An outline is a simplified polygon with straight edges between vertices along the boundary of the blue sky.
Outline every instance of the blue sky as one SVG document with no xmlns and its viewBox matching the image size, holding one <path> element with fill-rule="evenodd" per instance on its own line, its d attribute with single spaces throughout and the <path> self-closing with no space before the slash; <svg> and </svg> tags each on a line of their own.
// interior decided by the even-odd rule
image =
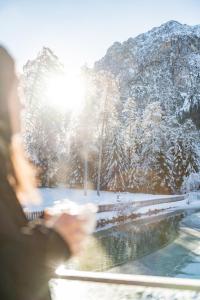
<svg viewBox="0 0 200 300">
<path fill-rule="evenodd" d="M 9 49 L 16 59 L 19 69 L 29 59 L 34 58 L 42 46 L 48 46 L 56 53 L 69 69 L 74 68 L 76 69 L 85 63 L 91 64 L 103 56 L 110 45 L 115 41 L 122 41 L 141 33 L 172 19 L 184 23 L 191 25 L 200 24 L 200 0 L 97 0 L 74 0 L 70 1 L 66 0 L 0 0 L 0 43 L 4 45 Z"/>
</svg>

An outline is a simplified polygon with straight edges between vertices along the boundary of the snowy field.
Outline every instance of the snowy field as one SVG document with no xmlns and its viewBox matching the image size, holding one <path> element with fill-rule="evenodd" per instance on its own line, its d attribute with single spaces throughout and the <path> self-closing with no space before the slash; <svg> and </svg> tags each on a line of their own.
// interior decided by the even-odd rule
<svg viewBox="0 0 200 300">
<path fill-rule="evenodd" d="M 136 201 L 148 200 L 164 198 L 168 198 L 170 195 L 155 195 L 151 194 L 133 193 L 127 193 L 129 192 L 122 193 L 110 192 L 104 191 L 100 192 L 100 196 L 97 195 L 96 191 L 92 190 L 88 190 L 87 195 L 88 196 L 84 196 L 84 191 L 78 189 L 56 188 L 40 188 L 39 190 L 42 200 L 41 204 L 36 207 L 32 207 L 33 210 L 43 209 L 47 207 L 50 207 L 56 203 L 61 202 L 67 199 L 75 202 L 79 204 L 84 204 L 90 202 L 96 204 L 107 204 L 126 203 Z"/>
</svg>

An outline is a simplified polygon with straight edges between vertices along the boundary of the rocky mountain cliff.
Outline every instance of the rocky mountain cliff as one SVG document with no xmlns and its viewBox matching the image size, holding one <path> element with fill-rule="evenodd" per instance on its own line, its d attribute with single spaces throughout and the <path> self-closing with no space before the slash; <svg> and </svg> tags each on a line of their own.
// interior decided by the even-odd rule
<svg viewBox="0 0 200 300">
<path fill-rule="evenodd" d="M 185 118 L 191 117 L 196 125 L 200 128 L 200 29 L 200 25 L 190 26 L 174 21 L 170 21 L 166 23 L 134 38 L 130 38 L 126 41 L 122 43 L 116 42 L 109 48 L 106 54 L 102 59 L 95 63 L 94 67 L 95 71 L 106 70 L 114 74 L 119 80 L 122 100 L 126 100 L 129 96 L 134 98 L 139 108 L 143 109 L 148 104 L 156 101 L 160 102 L 163 110 L 168 114 L 176 113 Z"/>
</svg>

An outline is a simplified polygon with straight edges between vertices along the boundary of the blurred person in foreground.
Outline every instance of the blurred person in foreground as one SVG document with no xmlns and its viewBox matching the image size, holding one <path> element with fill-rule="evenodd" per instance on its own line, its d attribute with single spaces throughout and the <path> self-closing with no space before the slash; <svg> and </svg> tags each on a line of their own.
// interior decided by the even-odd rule
<svg viewBox="0 0 200 300">
<path fill-rule="evenodd" d="M 5 300 L 47 300 L 51 299 L 48 285 L 48 282 L 53 275 L 55 267 L 72 255 L 76 255 L 80 252 L 82 243 L 86 236 L 86 234 L 83 229 L 84 225 L 84 220 L 79 220 L 78 217 L 63 213 L 56 218 L 52 218 L 51 222 L 44 220 L 37 223 L 29 223 L 22 208 L 23 201 L 27 199 L 29 200 L 37 197 L 35 188 L 33 172 L 24 155 L 20 140 L 20 113 L 21 107 L 17 92 L 18 82 L 15 70 L 15 65 L 13 59 L 3 47 L 0 47 L 0 299 Z"/>
</svg>

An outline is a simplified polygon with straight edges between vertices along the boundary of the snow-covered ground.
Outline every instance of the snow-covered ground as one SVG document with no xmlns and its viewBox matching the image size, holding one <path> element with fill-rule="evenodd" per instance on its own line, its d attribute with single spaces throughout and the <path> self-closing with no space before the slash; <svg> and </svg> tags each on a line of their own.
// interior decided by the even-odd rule
<svg viewBox="0 0 200 300">
<path fill-rule="evenodd" d="M 98 221 L 103 220 L 112 220 L 114 217 L 117 221 L 117 218 L 121 215 L 130 216 L 130 219 L 126 219 L 128 220 L 126 221 L 131 220 L 131 216 L 132 214 L 137 215 L 135 219 L 147 218 L 150 216 L 156 216 L 164 214 L 181 210 L 191 212 L 194 210 L 200 210 L 200 193 L 195 192 L 197 193 L 191 193 L 186 196 L 184 200 L 175 202 L 169 202 L 141 207 L 136 207 L 133 205 L 129 205 L 126 209 L 122 210 L 118 210 L 109 212 L 104 212 L 97 214 L 97 219 Z M 111 223 L 109 223 L 104 226 L 104 229 L 112 227 L 115 224 Z M 152 200 L 154 198 L 152 198 L 148 200 Z M 118 223 L 116 221 L 115 225 Z M 166 200 L 167 202 L 167 198 L 166 196 Z"/>
<path fill-rule="evenodd" d="M 191 193 L 187 195 L 186 196 L 184 200 L 176 202 L 163 203 L 149 206 L 141 207 L 143 208 L 138 208 L 136 211 L 139 213 L 143 214 L 151 210 L 156 208 L 158 210 L 164 210 L 173 211 L 179 209 L 185 209 L 200 208 L 200 193 L 196 192 L 197 193 Z"/>
<path fill-rule="evenodd" d="M 84 196 L 84 191 L 79 189 L 56 188 L 40 188 L 39 191 L 41 195 L 43 201 L 42 205 L 43 207 L 52 206 L 55 201 L 63 201 L 64 199 L 68 199 L 75 202 L 79 204 L 83 204 L 89 202 L 97 204 L 111 204 L 129 202 L 133 201 L 150 200 L 158 198 L 166 198 L 170 195 L 155 195 L 151 194 L 133 193 L 120 193 L 110 192 L 104 191 L 100 192 L 100 197 L 95 190 L 88 190 L 87 195 L 88 196 Z"/>
<path fill-rule="evenodd" d="M 64 203 L 66 199 L 73 201 L 79 204 L 84 204 L 89 202 L 93 203 L 97 205 L 118 204 L 128 204 L 125 208 L 117 210 L 111 211 L 102 212 L 97 214 L 97 220 L 104 219 L 110 219 L 123 215 L 137 214 L 139 218 L 147 216 L 147 213 L 153 214 L 154 211 L 156 215 L 157 214 L 161 214 L 167 211 L 172 211 L 182 209 L 200 208 L 200 193 L 196 192 L 186 195 L 185 199 L 181 201 L 167 202 L 167 198 L 177 198 L 177 196 L 145 194 L 139 193 L 118 193 L 102 191 L 99 197 L 94 189 L 87 192 L 87 196 L 84 196 L 83 190 L 60 188 L 40 188 L 39 191 L 41 195 L 42 201 L 39 205 L 35 206 L 31 205 L 28 206 L 28 210 L 34 211 L 38 211 L 54 205 Z M 166 199 L 166 203 L 163 203 L 140 207 L 134 204 L 139 201 L 153 200 L 154 199 Z"/>
<path fill-rule="evenodd" d="M 196 192 L 185 195 L 185 199 L 180 201 L 176 201 L 178 196 L 144 194 L 134 193 L 118 193 L 102 191 L 98 197 L 95 190 L 88 190 L 87 196 L 84 196 L 83 190 L 60 188 L 41 188 L 39 191 L 41 195 L 42 201 L 39 206 L 35 206 L 29 205 L 28 210 L 31 211 L 39 211 L 54 205 L 62 205 L 66 199 L 73 201 L 79 204 L 84 204 L 90 202 L 98 205 L 119 204 L 118 208 L 111 211 L 100 212 L 95 216 L 98 223 L 97 231 L 103 227 L 105 229 L 109 228 L 122 222 L 128 222 L 131 220 L 152 217 L 179 210 L 190 211 L 200 209 L 200 193 Z M 136 204 L 142 201 L 152 200 L 155 199 L 165 199 L 166 203 L 155 204 L 153 205 L 139 206 Z M 174 202 L 167 202 L 169 198 L 174 198 Z M 124 207 L 120 207 L 121 203 L 126 204 Z M 121 219 L 120 216 L 126 217 Z"/>
</svg>

